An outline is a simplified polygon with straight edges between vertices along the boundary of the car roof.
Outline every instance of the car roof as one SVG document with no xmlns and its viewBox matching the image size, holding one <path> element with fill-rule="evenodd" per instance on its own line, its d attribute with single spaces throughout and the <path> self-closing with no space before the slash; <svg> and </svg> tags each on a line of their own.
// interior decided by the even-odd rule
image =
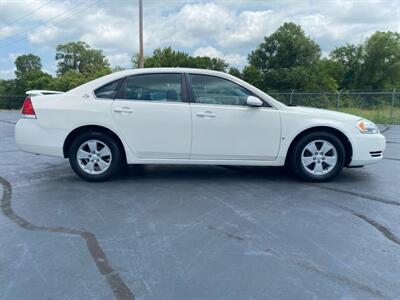
<svg viewBox="0 0 400 300">
<path fill-rule="evenodd" d="M 81 94 L 90 93 L 94 90 L 106 84 L 124 77 L 134 75 L 144 74 L 165 73 L 185 73 L 216 76 L 227 79 L 236 83 L 259 95 L 262 94 L 270 100 L 268 101 L 278 107 L 285 106 L 260 90 L 246 82 L 236 77 L 224 72 L 217 71 L 205 69 L 189 68 L 184 68 L 177 67 L 173 68 L 147 68 L 133 69 L 125 70 L 109 74 L 84 84 L 73 89 L 67 92 L 69 94 Z"/>
<path fill-rule="evenodd" d="M 223 77 L 226 73 L 210 70 L 190 68 L 184 68 L 177 67 L 173 68 L 142 68 L 125 70 L 117 72 L 112 73 L 88 82 L 69 91 L 66 93 L 80 93 L 95 89 L 101 86 L 118 79 L 128 76 L 142 74 L 167 73 L 190 73 L 219 76 Z"/>
</svg>

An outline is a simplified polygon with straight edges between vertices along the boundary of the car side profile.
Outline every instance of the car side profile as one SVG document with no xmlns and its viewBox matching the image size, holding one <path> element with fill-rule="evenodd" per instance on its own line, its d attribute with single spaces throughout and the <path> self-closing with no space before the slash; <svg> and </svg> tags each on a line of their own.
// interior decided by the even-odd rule
<svg viewBox="0 0 400 300">
<path fill-rule="evenodd" d="M 22 150 L 33 153 L 68 158 L 72 169 L 81 177 L 89 181 L 104 181 L 118 173 L 125 164 L 197 164 L 220 165 L 289 166 L 297 176 L 305 180 L 319 182 L 331 179 L 340 173 L 343 167 L 357 167 L 378 162 L 382 159 L 386 142 L 375 124 L 356 116 L 322 109 L 286 106 L 255 87 L 229 74 L 209 70 L 178 68 L 151 68 L 122 71 L 99 78 L 64 93 L 48 91 L 30 91 L 23 105 L 21 117 L 16 126 L 16 142 Z"/>
</svg>

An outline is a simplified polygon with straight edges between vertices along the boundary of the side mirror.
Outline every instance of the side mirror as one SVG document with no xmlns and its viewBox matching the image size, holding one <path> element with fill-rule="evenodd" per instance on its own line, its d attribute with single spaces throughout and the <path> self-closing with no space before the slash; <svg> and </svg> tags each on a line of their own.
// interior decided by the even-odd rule
<svg viewBox="0 0 400 300">
<path fill-rule="evenodd" d="M 247 101 L 246 99 L 246 103 L 248 106 L 257 107 L 261 107 L 263 104 L 262 100 L 261 100 L 258 98 L 254 96 L 250 96 L 252 95 L 248 96 Z"/>
</svg>

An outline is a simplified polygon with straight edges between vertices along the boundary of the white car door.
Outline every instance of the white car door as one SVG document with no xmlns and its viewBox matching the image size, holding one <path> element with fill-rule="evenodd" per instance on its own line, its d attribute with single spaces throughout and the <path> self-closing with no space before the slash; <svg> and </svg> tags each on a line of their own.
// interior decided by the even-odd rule
<svg viewBox="0 0 400 300">
<path fill-rule="evenodd" d="M 126 78 L 122 85 L 118 94 L 112 105 L 112 114 L 115 121 L 126 142 L 137 157 L 144 159 L 187 159 L 190 153 L 191 137 L 191 119 L 190 108 L 185 95 L 183 95 L 182 82 L 182 74 L 178 73 L 159 73 L 155 74 L 148 74 L 134 75 Z"/>
<path fill-rule="evenodd" d="M 275 160 L 279 149 L 281 135 L 279 111 L 265 103 L 264 107 L 251 107 L 246 105 L 246 100 L 249 95 L 253 95 L 250 91 L 228 80 L 219 77 L 195 74 L 188 74 L 191 91 L 191 106 L 193 134 L 192 141 L 191 159 L 223 160 L 263 160 L 268 161 Z"/>
</svg>

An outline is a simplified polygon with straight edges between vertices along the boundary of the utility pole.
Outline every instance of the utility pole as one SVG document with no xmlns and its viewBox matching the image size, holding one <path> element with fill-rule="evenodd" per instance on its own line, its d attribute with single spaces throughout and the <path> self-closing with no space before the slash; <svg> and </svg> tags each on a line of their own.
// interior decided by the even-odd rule
<svg viewBox="0 0 400 300">
<path fill-rule="evenodd" d="M 144 57 L 143 38 L 143 13 L 142 0 L 139 0 L 139 68 L 144 68 Z"/>
</svg>

